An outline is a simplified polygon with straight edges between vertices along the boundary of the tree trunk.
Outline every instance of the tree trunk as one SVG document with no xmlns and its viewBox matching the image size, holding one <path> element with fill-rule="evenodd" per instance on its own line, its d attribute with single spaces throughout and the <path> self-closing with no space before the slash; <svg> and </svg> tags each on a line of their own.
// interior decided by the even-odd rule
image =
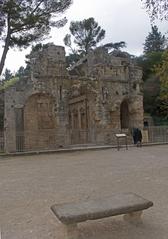
<svg viewBox="0 0 168 239">
<path fill-rule="evenodd" d="M 5 44 L 1 59 L 0 64 L 0 75 L 1 77 L 4 66 L 6 58 L 7 53 L 9 48 L 10 41 L 11 31 L 9 27 L 8 26 L 7 36 L 5 42 Z"/>
</svg>

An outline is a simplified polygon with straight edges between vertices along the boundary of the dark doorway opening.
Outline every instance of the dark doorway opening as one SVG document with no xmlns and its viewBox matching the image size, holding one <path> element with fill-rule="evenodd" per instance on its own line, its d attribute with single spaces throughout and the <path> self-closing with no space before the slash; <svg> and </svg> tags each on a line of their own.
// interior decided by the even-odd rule
<svg viewBox="0 0 168 239">
<path fill-rule="evenodd" d="M 121 129 L 125 129 L 129 128 L 129 114 L 128 103 L 125 99 L 121 104 L 120 109 L 120 115 Z"/>
</svg>

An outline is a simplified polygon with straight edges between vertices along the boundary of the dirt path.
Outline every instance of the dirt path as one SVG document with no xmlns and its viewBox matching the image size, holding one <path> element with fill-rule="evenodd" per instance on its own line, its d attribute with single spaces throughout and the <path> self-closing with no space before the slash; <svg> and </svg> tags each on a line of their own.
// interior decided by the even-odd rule
<svg viewBox="0 0 168 239">
<path fill-rule="evenodd" d="M 116 217 L 79 224 L 80 239 L 168 239 L 168 152 L 168 145 L 162 146 L 123 149 L 119 151 L 113 149 L 56 154 L 29 156 L 24 156 L 0 159 L 0 222 L 2 234 L 2 239 L 63 239 L 62 228 L 58 221 L 49 208 L 53 203 L 76 201 L 82 199 L 93 198 L 105 196 L 120 192 L 124 192 L 131 191 L 141 195 L 154 202 L 154 207 L 144 212 L 143 219 L 143 225 L 136 227 L 128 224 L 122 220 L 122 217 Z"/>
</svg>

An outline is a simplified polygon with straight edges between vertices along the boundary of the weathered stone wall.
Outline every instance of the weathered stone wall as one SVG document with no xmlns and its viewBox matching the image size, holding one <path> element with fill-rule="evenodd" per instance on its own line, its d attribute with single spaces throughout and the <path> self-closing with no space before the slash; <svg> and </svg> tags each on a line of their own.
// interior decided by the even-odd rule
<svg viewBox="0 0 168 239">
<path fill-rule="evenodd" d="M 12 152 L 18 150 L 24 143 L 24 148 L 28 150 L 54 148 L 64 143 L 63 137 L 65 129 L 65 124 L 67 124 L 67 118 L 65 108 L 66 100 L 65 93 L 65 87 L 68 74 L 65 67 L 65 53 L 63 47 L 50 46 L 41 53 L 32 55 L 30 60 L 31 68 L 30 75 L 22 79 L 14 86 L 6 90 L 5 95 L 5 118 L 6 140 L 6 151 Z M 23 125 L 23 129 L 16 126 L 16 122 L 18 109 L 23 110 L 23 118 L 19 125 Z"/>
<path fill-rule="evenodd" d="M 48 47 L 38 52 L 33 53 L 30 58 L 30 64 L 31 70 L 29 76 L 22 79 L 13 86 L 6 90 L 5 95 L 5 112 L 6 144 L 6 151 L 49 149 L 60 147 L 71 144 L 90 143 L 115 143 L 115 132 L 134 127 L 142 127 L 143 121 L 142 71 L 128 57 L 124 58 L 113 56 L 102 50 L 101 48 L 90 53 L 82 60 L 76 64 L 70 72 L 66 69 L 65 55 L 64 48 L 59 46 L 49 45 Z"/>
<path fill-rule="evenodd" d="M 0 95 L 0 134 L 2 135 L 1 131 L 2 133 L 4 129 L 4 90 L 1 90 Z"/>
<path fill-rule="evenodd" d="M 136 127 L 143 127 L 143 107 L 142 84 L 142 72 L 140 68 L 134 65 L 131 59 L 125 58 L 115 57 L 111 56 L 99 48 L 98 50 L 90 53 L 87 58 L 85 58 L 83 62 L 81 60 L 81 65 L 77 64 L 76 68 L 78 69 L 79 73 L 87 68 L 87 72 L 85 73 L 89 79 L 91 78 L 93 82 L 96 82 L 94 87 L 97 95 L 96 102 L 94 109 L 96 117 L 96 123 L 106 128 L 116 128 L 120 129 L 121 125 L 120 124 L 121 109 L 120 108 L 123 101 L 126 101 L 128 105 L 129 122 L 128 124 L 129 128 Z"/>
</svg>

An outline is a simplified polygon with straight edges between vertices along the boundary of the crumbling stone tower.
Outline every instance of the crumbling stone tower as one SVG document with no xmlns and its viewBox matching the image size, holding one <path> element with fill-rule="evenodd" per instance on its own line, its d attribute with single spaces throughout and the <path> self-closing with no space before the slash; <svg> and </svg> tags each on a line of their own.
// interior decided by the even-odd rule
<svg viewBox="0 0 168 239">
<path fill-rule="evenodd" d="M 60 46 L 48 45 L 46 48 L 38 52 L 33 53 L 30 57 L 30 75 L 22 79 L 14 86 L 6 90 L 5 95 L 5 115 L 6 123 L 5 127 L 6 131 L 6 147 L 7 151 L 15 151 L 24 148 L 24 150 L 47 149 L 53 147 L 58 147 L 62 142 L 62 137 L 64 134 L 66 119 L 64 112 L 65 104 L 63 94 L 64 94 L 63 85 L 68 76 L 65 65 L 65 53 L 64 48 Z"/>
</svg>

